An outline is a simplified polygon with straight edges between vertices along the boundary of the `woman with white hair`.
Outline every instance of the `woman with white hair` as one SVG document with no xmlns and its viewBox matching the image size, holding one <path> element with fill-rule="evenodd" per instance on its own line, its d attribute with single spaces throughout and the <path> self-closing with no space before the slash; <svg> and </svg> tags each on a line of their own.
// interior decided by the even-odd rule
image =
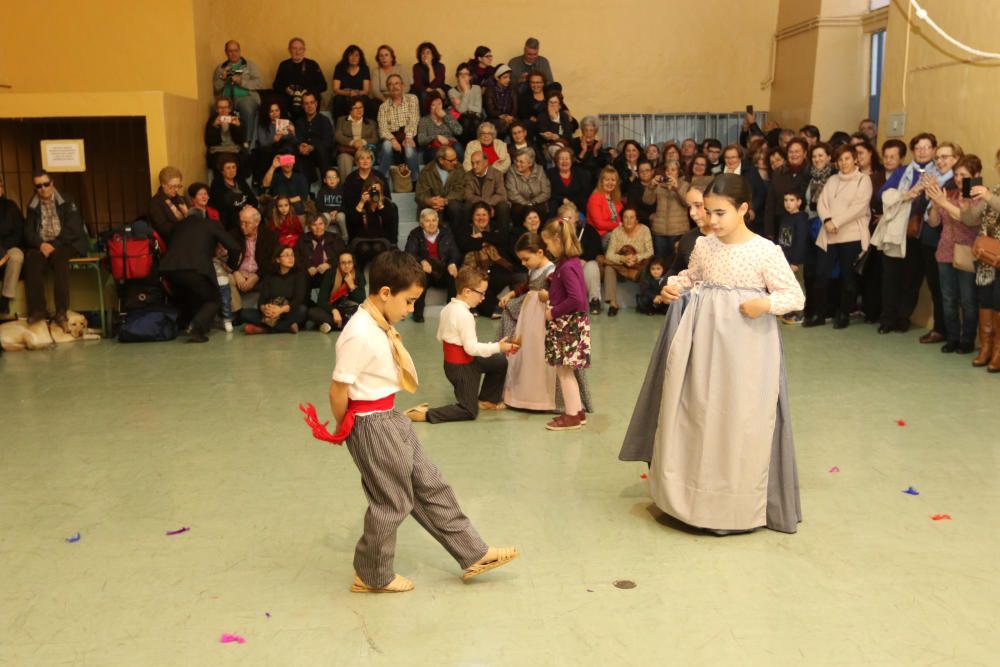
<svg viewBox="0 0 1000 667">
<path fill-rule="evenodd" d="M 580 124 L 581 135 L 571 140 L 570 145 L 573 151 L 577 163 L 587 171 L 590 175 L 591 182 L 596 182 L 598 174 L 608 163 L 608 157 L 601 140 L 598 136 L 598 121 L 596 117 L 591 115 L 583 118 Z"/>
<path fill-rule="evenodd" d="M 505 183 L 513 219 L 517 224 L 521 223 L 529 211 L 534 210 L 544 219 L 548 214 L 548 204 L 551 194 L 551 185 L 543 167 L 535 162 L 535 152 L 530 149 L 522 149 L 517 152 L 513 169 L 507 172 Z"/>
<path fill-rule="evenodd" d="M 465 149 L 465 156 L 463 162 L 463 166 L 466 172 L 472 171 L 471 156 L 477 152 L 482 152 L 486 158 L 489 165 L 493 167 L 502 174 L 507 172 L 511 165 L 511 159 L 506 144 L 501 141 L 497 141 L 497 130 L 493 123 L 488 121 L 480 124 L 477 133 L 477 139 L 469 142 Z"/>
</svg>

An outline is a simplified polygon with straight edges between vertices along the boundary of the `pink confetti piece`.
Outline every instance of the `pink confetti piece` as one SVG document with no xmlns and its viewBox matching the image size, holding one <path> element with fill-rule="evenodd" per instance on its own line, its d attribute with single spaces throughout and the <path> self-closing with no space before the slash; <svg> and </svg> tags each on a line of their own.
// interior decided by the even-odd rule
<svg viewBox="0 0 1000 667">
<path fill-rule="evenodd" d="M 165 535 L 170 536 L 176 535 L 190 531 L 190 527 L 185 526 L 179 529 L 171 531 L 167 531 Z"/>
<path fill-rule="evenodd" d="M 952 520 L 952 517 L 948 514 L 936 514 L 931 516 L 932 520 L 936 521 L 947 520 Z"/>
<path fill-rule="evenodd" d="M 648 477 L 649 476 L 645 473 L 642 473 L 640 476 L 641 479 L 647 479 Z"/>
<path fill-rule="evenodd" d="M 908 424 L 903 420 L 896 420 L 896 422 L 897 426 L 902 427 L 904 427 Z"/>
<path fill-rule="evenodd" d="M 246 642 L 245 638 L 239 635 L 225 633 L 220 636 L 220 643 L 236 643 L 243 644 Z"/>
<path fill-rule="evenodd" d="M 834 466 L 830 468 L 828 472 L 831 473 L 838 473 L 841 471 L 840 470 L 838 466 Z"/>
</svg>

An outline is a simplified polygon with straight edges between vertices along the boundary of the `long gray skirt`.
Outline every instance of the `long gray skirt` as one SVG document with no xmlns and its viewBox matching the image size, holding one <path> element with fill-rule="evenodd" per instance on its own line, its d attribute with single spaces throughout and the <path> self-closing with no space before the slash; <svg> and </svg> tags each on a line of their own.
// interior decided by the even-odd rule
<svg viewBox="0 0 1000 667">
<path fill-rule="evenodd" d="M 650 492 L 657 505 L 666 513 L 690 525 L 718 531 L 741 531 L 763 526 L 792 534 L 802 519 L 785 370 L 777 321 L 768 314 L 754 320 L 739 314 L 739 303 L 764 295 L 762 291 L 701 284 L 672 305 L 656 345 L 619 457 L 622 461 L 644 461 L 650 464 Z"/>
</svg>

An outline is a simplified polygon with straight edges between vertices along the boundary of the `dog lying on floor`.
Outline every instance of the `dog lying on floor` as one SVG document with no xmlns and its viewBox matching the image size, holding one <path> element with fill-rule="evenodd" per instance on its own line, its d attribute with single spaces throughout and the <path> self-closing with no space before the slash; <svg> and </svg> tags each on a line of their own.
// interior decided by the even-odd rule
<svg viewBox="0 0 1000 667">
<path fill-rule="evenodd" d="M 86 318 L 80 313 L 73 311 L 67 311 L 68 322 L 66 330 L 59 326 L 44 320 L 28 325 L 27 320 L 18 320 L 0 324 L 0 344 L 4 351 L 37 350 L 50 348 L 58 344 L 71 342 L 100 340 L 100 335 L 88 328 Z"/>
</svg>

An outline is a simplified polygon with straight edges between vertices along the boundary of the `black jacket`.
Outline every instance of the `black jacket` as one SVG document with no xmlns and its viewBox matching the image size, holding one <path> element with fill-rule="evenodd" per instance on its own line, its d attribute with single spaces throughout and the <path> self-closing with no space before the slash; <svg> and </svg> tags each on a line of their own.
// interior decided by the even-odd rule
<svg viewBox="0 0 1000 667">
<path fill-rule="evenodd" d="M 276 93 L 284 98 L 288 97 L 286 89 L 288 86 L 313 93 L 319 98 L 320 94 L 327 90 L 327 85 L 324 74 L 316 61 L 306 58 L 296 65 L 290 58 L 279 63 L 272 87 Z"/>
<path fill-rule="evenodd" d="M 361 178 L 358 171 L 354 170 L 350 174 L 343 178 L 343 193 L 342 206 L 341 210 L 347 213 L 356 208 L 361 198 L 364 179 Z M 391 194 L 389 191 L 389 187 L 382 173 L 373 168 L 370 174 L 375 176 L 380 181 L 382 188 L 382 195 L 387 201 L 391 201 Z"/>
<path fill-rule="evenodd" d="M 87 232 L 78 208 L 73 200 L 59 192 L 55 190 L 54 195 L 61 226 L 61 231 L 59 235 L 53 242 L 54 246 L 67 246 L 72 248 L 81 256 L 86 255 L 89 246 Z M 31 200 L 27 210 L 24 228 L 24 248 L 38 249 L 42 242 L 40 234 L 41 226 L 41 203 L 37 196 Z"/>
<path fill-rule="evenodd" d="M 167 250 L 160 267 L 163 272 L 182 271 L 193 271 L 214 280 L 215 274 L 213 263 L 217 244 L 222 244 L 228 252 L 228 265 L 234 269 L 239 265 L 242 248 L 217 222 L 209 220 L 196 210 L 186 218 L 175 225 Z"/>
<path fill-rule="evenodd" d="M 312 120 L 308 120 L 304 115 L 295 121 L 295 134 L 297 143 L 303 143 L 313 146 L 316 153 L 330 156 L 333 148 L 333 126 L 327 117 L 317 112 Z"/>
<path fill-rule="evenodd" d="M 241 188 L 239 179 L 236 180 L 235 187 L 229 187 L 226 183 L 224 178 L 216 175 L 210 187 L 209 197 L 209 205 L 218 210 L 224 227 L 228 232 L 233 233 L 235 229 L 239 227 L 239 214 L 244 206 L 248 205 L 258 207 L 258 200 L 249 187 L 243 184 Z"/>
<path fill-rule="evenodd" d="M 353 207 L 346 211 L 346 224 L 349 237 L 353 243 L 356 239 L 367 239 L 384 238 L 393 246 L 398 246 L 398 215 L 396 207 L 387 201 L 383 208 L 372 211 L 367 207 L 360 213 Z"/>
<path fill-rule="evenodd" d="M 218 146 L 222 144 L 222 125 L 215 126 L 214 122 L 218 114 L 213 111 L 205 126 L 204 135 L 204 139 L 206 147 Z M 232 141 L 238 146 L 242 146 L 246 140 L 246 132 L 242 123 L 244 119 L 240 118 L 241 125 L 230 125 L 229 130 Z"/>
<path fill-rule="evenodd" d="M 314 235 L 308 230 L 300 236 L 295 249 L 296 253 L 296 265 L 304 270 L 313 266 L 311 261 L 314 249 Z M 347 247 L 340 236 L 330 231 L 326 231 L 322 239 L 327 262 L 333 267 L 337 267 L 340 254 L 347 251 Z"/>
<path fill-rule="evenodd" d="M 277 297 L 284 297 L 293 310 L 298 306 L 305 305 L 307 293 L 307 275 L 303 270 L 295 269 L 283 275 L 277 272 L 267 274 L 261 279 L 259 293 L 259 304 L 262 305 L 273 302 Z"/>
<path fill-rule="evenodd" d="M 164 241 L 169 241 L 174 226 L 179 222 L 171 210 L 167 200 L 172 201 L 176 207 L 183 203 L 187 203 L 183 197 L 178 195 L 171 199 L 165 193 L 161 187 L 156 194 L 151 199 L 149 207 L 149 217 L 155 231 L 162 237 Z"/>
<path fill-rule="evenodd" d="M 484 244 L 488 243 L 492 245 L 509 261 L 507 254 L 509 250 L 509 242 L 506 234 L 498 230 L 489 229 L 480 237 L 472 237 L 472 226 L 471 225 L 457 231 L 457 244 L 464 260 L 465 255 L 471 252 L 482 250 Z"/>
<path fill-rule="evenodd" d="M 786 165 L 781 167 L 773 173 L 767 190 L 763 224 L 764 234 L 769 238 L 773 239 L 777 232 L 779 220 L 784 212 L 784 195 L 795 191 L 805 201 L 805 192 L 810 180 L 810 172 L 808 163 L 802 165 L 801 169 L 796 173 L 791 172 Z"/>
<path fill-rule="evenodd" d="M 698 238 L 704 236 L 699 228 L 695 227 L 682 235 L 679 241 L 677 251 L 674 257 L 673 262 L 664 275 L 666 277 L 676 276 L 682 271 L 688 268 L 689 260 Z"/>
<path fill-rule="evenodd" d="M 563 205 L 563 199 L 568 199 L 576 205 L 579 211 L 586 211 L 587 202 L 593 188 L 590 174 L 582 167 L 574 164 L 571 169 L 571 180 L 568 186 L 564 185 L 557 167 L 552 167 L 546 171 L 551 185 L 551 194 L 549 202 L 550 216 L 555 218 L 559 207 Z"/>
<path fill-rule="evenodd" d="M 0 197 L 0 258 L 4 255 L 8 249 L 21 246 L 24 229 L 24 219 L 18 205 L 7 197 Z"/>
<path fill-rule="evenodd" d="M 279 245 L 277 233 L 271 229 L 262 221 L 259 226 L 256 240 L 254 256 L 258 266 L 258 274 L 262 276 L 270 271 L 273 266 L 273 261 Z M 240 259 L 237 265 L 242 262 L 242 256 L 247 242 L 241 228 L 237 227 L 233 232 L 234 239 L 240 248 Z"/>
<path fill-rule="evenodd" d="M 647 204 L 643 202 L 643 195 L 646 188 L 639 179 L 632 182 L 624 193 L 626 201 L 628 207 L 636 210 L 638 221 L 643 224 L 650 225 L 650 217 L 656 210 L 657 205 L 655 198 L 652 204 Z M 655 186 L 655 182 L 651 185 Z"/>
<path fill-rule="evenodd" d="M 454 264 L 461 267 L 462 256 L 454 236 L 448 228 L 439 226 L 438 241 L 438 253 L 440 260 L 447 264 Z M 409 233 L 405 246 L 405 252 L 413 256 L 419 261 L 430 260 L 426 242 L 421 228 L 417 227 Z"/>
<path fill-rule="evenodd" d="M 600 234 L 593 226 L 581 221 L 577 223 L 577 233 L 581 243 L 582 253 L 580 258 L 583 262 L 596 260 L 598 256 L 604 255 L 604 251 Z"/>
</svg>

